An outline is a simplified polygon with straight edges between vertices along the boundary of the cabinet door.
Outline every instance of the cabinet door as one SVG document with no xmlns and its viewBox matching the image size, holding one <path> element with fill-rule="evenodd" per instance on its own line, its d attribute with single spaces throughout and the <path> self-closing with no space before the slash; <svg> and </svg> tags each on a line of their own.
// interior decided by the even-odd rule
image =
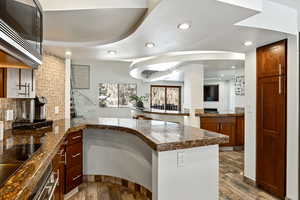
<svg viewBox="0 0 300 200">
<path fill-rule="evenodd" d="M 20 71 L 19 69 L 9 68 L 7 70 L 7 86 L 6 84 L 7 90 L 7 98 L 20 98 L 21 96 L 19 95 L 20 91 L 20 86 L 19 88 L 20 80 Z"/>
<path fill-rule="evenodd" d="M 244 136 L 245 138 L 244 131 L 244 117 L 237 117 L 236 126 L 236 145 L 239 146 L 243 146 L 244 144 Z"/>
<path fill-rule="evenodd" d="M 286 73 L 286 67 L 287 63 L 286 62 L 286 58 L 287 40 L 283 40 L 272 44 L 261 47 L 257 49 L 257 73 L 258 77 L 265 77 L 281 75 L 285 75 Z"/>
<path fill-rule="evenodd" d="M 217 132 L 217 134 L 220 130 L 219 129 L 219 120 L 216 118 L 204 118 L 204 117 L 202 118 L 201 116 L 200 121 L 200 128 L 203 129 L 210 131 Z"/>
<path fill-rule="evenodd" d="M 286 169 L 286 78 L 281 76 L 277 77 L 272 77 L 260 79 L 258 80 L 257 91 L 257 154 L 256 177 L 256 181 L 258 186 L 266 190 L 279 197 L 283 198 L 285 195 Z"/>
<path fill-rule="evenodd" d="M 235 146 L 236 141 L 235 134 L 235 128 L 236 124 L 235 119 L 234 117 L 225 117 L 227 118 L 223 118 L 221 123 L 220 124 L 220 133 L 225 135 L 229 136 L 229 143 L 223 144 L 220 146 Z"/>
<path fill-rule="evenodd" d="M 0 68 L 0 98 L 2 98 L 6 97 L 6 69 L 2 68 Z"/>
</svg>

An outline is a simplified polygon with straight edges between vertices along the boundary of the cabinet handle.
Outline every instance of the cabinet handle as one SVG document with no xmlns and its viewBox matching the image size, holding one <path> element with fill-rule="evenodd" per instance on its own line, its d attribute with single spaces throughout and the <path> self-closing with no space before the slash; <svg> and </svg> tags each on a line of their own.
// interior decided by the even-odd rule
<svg viewBox="0 0 300 200">
<path fill-rule="evenodd" d="M 72 155 L 72 158 L 75 158 L 81 155 L 81 153 L 77 153 L 79 154 Z"/>
<path fill-rule="evenodd" d="M 282 65 L 280 64 L 278 65 L 279 69 L 279 75 L 282 75 Z"/>
<path fill-rule="evenodd" d="M 282 82 L 281 84 L 282 80 L 282 78 L 283 77 L 279 76 L 279 87 L 278 85 L 279 89 L 279 95 L 283 94 L 282 93 Z"/>
<path fill-rule="evenodd" d="M 74 140 L 75 140 L 79 138 L 81 138 L 81 136 L 76 136 L 71 138 Z"/>
<path fill-rule="evenodd" d="M 64 164 L 67 165 L 67 160 L 66 151 L 64 154 Z"/>
<path fill-rule="evenodd" d="M 71 179 L 74 181 L 81 177 L 81 175 L 79 175 L 73 178 Z"/>
</svg>

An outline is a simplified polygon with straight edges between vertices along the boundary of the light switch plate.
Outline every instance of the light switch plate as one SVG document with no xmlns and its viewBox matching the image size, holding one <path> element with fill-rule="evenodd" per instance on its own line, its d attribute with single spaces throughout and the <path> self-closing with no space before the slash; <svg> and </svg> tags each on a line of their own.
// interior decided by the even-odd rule
<svg viewBox="0 0 300 200">
<path fill-rule="evenodd" d="M 184 160 L 184 152 L 178 152 L 177 155 L 177 167 L 179 168 L 184 167 L 184 163 L 185 165 Z"/>
<path fill-rule="evenodd" d="M 55 114 L 58 114 L 59 112 L 59 107 L 57 105 L 55 108 Z"/>
</svg>

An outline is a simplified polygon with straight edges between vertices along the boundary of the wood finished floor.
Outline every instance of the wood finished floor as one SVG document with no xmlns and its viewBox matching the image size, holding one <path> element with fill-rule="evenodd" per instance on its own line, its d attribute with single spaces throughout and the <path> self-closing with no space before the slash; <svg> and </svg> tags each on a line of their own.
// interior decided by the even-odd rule
<svg viewBox="0 0 300 200">
<path fill-rule="evenodd" d="M 226 152 L 220 152 L 220 195 L 219 199 L 222 200 L 277 200 L 277 199 L 259 189 L 247 184 L 243 180 L 243 164 L 244 160 L 243 156 L 243 152 L 239 151 L 228 151 Z M 79 192 L 68 200 L 150 200 L 141 194 L 137 193 L 133 193 L 126 188 L 121 186 L 107 183 L 84 183 L 79 187 Z M 200 196 L 198 200 L 202 200 Z"/>
</svg>

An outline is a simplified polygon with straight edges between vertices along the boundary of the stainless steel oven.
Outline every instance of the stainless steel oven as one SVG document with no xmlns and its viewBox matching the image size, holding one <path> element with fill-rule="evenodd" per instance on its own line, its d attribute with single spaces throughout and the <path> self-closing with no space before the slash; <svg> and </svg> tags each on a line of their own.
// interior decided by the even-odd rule
<svg viewBox="0 0 300 200">
<path fill-rule="evenodd" d="M 54 200 L 54 195 L 55 191 L 58 186 L 59 182 L 59 170 L 55 171 L 52 171 L 52 165 L 50 165 L 47 169 L 39 183 L 38 182 L 37 187 L 33 193 L 30 199 L 35 200 Z"/>
</svg>

